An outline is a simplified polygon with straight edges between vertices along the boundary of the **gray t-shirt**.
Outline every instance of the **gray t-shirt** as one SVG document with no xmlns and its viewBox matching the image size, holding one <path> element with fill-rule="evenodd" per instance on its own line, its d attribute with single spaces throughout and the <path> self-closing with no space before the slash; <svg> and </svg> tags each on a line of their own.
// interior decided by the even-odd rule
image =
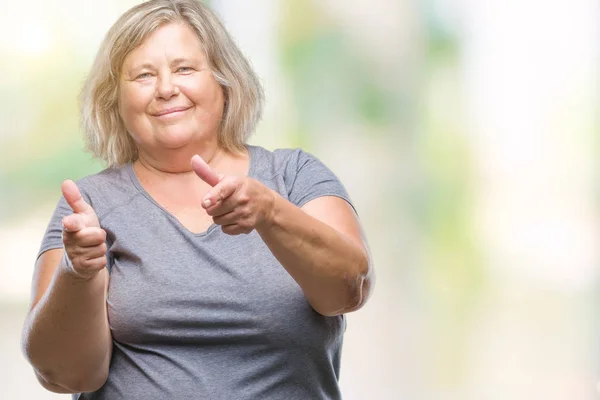
<svg viewBox="0 0 600 400">
<path fill-rule="evenodd" d="M 107 237 L 110 283 L 107 296 L 108 316 L 114 344 L 109 376 L 105 385 L 97 392 L 74 395 L 73 399 L 131 399 L 290 400 L 341 399 L 338 385 L 342 340 L 345 324 L 344 316 L 324 317 L 312 309 L 299 286 L 275 258 L 255 231 L 248 235 L 228 236 L 214 224 L 201 234 L 191 233 L 172 215 L 155 202 L 139 183 L 129 163 L 120 168 L 108 169 L 77 182 L 83 196 L 95 210 Z M 351 203 L 344 187 L 331 171 L 313 156 L 301 150 L 282 149 L 272 152 L 260 147 L 248 146 L 250 157 L 249 176 L 260 181 L 297 206 L 321 196 L 337 196 Z M 72 212 L 62 197 L 43 239 L 40 252 L 62 247 L 61 219 Z"/>
</svg>

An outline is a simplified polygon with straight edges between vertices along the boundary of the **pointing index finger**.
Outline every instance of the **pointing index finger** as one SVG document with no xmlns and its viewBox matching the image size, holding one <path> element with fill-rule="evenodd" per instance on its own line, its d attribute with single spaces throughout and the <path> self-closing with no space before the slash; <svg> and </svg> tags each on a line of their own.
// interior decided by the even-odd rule
<svg viewBox="0 0 600 400">
<path fill-rule="evenodd" d="M 217 203 L 226 199 L 232 195 L 237 189 L 239 187 L 240 181 L 234 177 L 230 177 L 222 179 L 217 185 L 207 193 L 203 199 L 202 203 L 204 208 L 206 209 Z"/>
<path fill-rule="evenodd" d="M 213 187 L 218 184 L 220 179 L 218 174 L 198 155 L 194 155 L 191 161 L 192 167 L 196 174 L 204 181 L 208 184 Z"/>
</svg>

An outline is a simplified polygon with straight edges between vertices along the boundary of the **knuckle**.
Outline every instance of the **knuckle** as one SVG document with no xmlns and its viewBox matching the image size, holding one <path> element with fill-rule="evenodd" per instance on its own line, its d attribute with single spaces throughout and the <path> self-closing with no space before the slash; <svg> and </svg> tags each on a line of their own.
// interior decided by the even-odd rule
<svg viewBox="0 0 600 400">
<path fill-rule="evenodd" d="M 106 266 L 107 264 L 107 260 L 106 256 L 102 255 L 104 256 L 98 257 L 99 258 L 95 259 L 97 268 L 100 269 Z"/>
<path fill-rule="evenodd" d="M 77 236 L 77 234 L 80 232 L 74 231 L 63 230 L 62 233 L 63 240 L 73 241 Z"/>
<path fill-rule="evenodd" d="M 81 257 L 77 256 L 69 256 L 69 258 L 71 261 L 71 265 L 72 269 L 77 271 L 82 269 L 84 266 L 82 265 L 82 261 Z"/>
<path fill-rule="evenodd" d="M 105 243 L 106 238 L 106 234 L 102 231 L 97 231 L 92 234 L 90 239 L 99 244 Z"/>
<path fill-rule="evenodd" d="M 222 201 L 224 198 L 224 196 L 223 187 L 219 187 L 217 193 L 218 201 Z"/>
<path fill-rule="evenodd" d="M 242 192 L 241 194 L 240 192 L 239 199 L 238 197 L 240 203 L 245 204 L 247 204 L 250 200 L 250 198 L 247 192 Z"/>
<path fill-rule="evenodd" d="M 237 215 L 226 215 L 228 216 L 223 216 L 221 220 L 221 224 L 226 225 L 234 225 L 236 222 L 238 218 L 237 219 Z"/>
<path fill-rule="evenodd" d="M 81 236 L 83 236 L 87 238 L 97 237 L 101 236 L 100 235 L 99 229 L 98 229 L 94 227 L 86 227 L 80 231 Z"/>
<path fill-rule="evenodd" d="M 91 244 L 100 244 L 105 242 L 106 238 L 106 232 L 103 230 L 98 228 L 90 227 L 91 228 L 86 228 L 80 232 L 80 238 L 79 243 L 85 244 L 89 246 Z"/>
<path fill-rule="evenodd" d="M 72 260 L 80 255 L 80 248 L 73 244 L 69 244 L 64 246 L 68 256 Z"/>
<path fill-rule="evenodd" d="M 81 259 L 79 264 L 82 268 L 87 269 L 91 268 L 93 265 L 93 260 L 87 259 Z"/>
<path fill-rule="evenodd" d="M 245 219 L 243 220 L 250 218 L 252 215 L 251 210 L 247 207 L 243 207 L 239 209 L 239 219 Z"/>
</svg>

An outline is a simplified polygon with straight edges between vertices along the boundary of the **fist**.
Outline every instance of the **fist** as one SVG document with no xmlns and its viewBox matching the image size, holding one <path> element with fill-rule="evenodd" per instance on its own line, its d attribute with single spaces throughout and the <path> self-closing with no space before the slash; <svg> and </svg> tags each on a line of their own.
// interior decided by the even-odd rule
<svg viewBox="0 0 600 400">
<path fill-rule="evenodd" d="M 202 206 L 213 219 L 214 223 L 221 226 L 223 232 L 230 235 L 248 234 L 253 230 L 268 222 L 275 198 L 271 190 L 258 181 L 247 177 L 219 176 L 200 156 L 196 155 L 192 158 L 192 168 L 198 176 L 212 187 L 203 199 Z"/>
<path fill-rule="evenodd" d="M 67 270 L 71 273 L 80 278 L 90 279 L 97 275 L 107 264 L 106 253 L 107 249 L 106 242 L 106 232 L 101 228 L 95 212 L 91 206 L 85 202 L 76 184 L 71 179 L 62 183 L 62 194 L 74 213 L 64 217 L 62 221 L 63 229 L 62 237 L 65 251 Z"/>
</svg>

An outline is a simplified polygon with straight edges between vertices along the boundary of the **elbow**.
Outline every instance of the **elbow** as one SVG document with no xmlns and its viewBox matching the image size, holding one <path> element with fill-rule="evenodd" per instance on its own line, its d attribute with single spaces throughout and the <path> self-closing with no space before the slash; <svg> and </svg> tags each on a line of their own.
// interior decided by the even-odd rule
<svg viewBox="0 0 600 400">
<path fill-rule="evenodd" d="M 58 360 L 55 352 L 49 352 L 50 346 L 43 344 L 31 337 L 31 330 L 26 327 L 21 338 L 21 350 L 26 359 L 33 368 L 38 382 L 47 390 L 57 393 L 77 393 L 94 392 L 101 388 L 108 379 L 111 355 L 111 351 L 105 353 L 94 361 L 90 358 L 76 360 Z"/>
<path fill-rule="evenodd" d="M 108 371 L 92 374 L 87 376 L 77 377 L 71 381 L 67 383 L 66 387 L 73 390 L 77 393 L 94 392 L 100 389 L 106 382 L 108 378 Z"/>
<path fill-rule="evenodd" d="M 36 371 L 36 376 L 41 385 L 46 389 L 52 392 L 59 393 L 80 393 L 93 392 L 98 390 L 106 383 L 108 376 L 108 372 L 104 373 L 98 373 L 86 376 L 61 376 L 49 371 Z"/>
<path fill-rule="evenodd" d="M 28 343 L 24 343 L 22 349 L 25 357 L 33 368 L 38 381 L 45 389 L 55 393 L 78 393 L 93 392 L 98 390 L 104 385 L 108 378 L 108 373 L 109 369 L 108 364 L 93 368 L 69 368 L 69 372 L 65 369 L 57 369 L 55 362 L 49 363 L 47 359 L 41 358 L 31 347 Z"/>
<path fill-rule="evenodd" d="M 344 299 L 341 304 L 338 303 L 335 310 L 316 310 L 321 314 L 325 316 L 336 316 L 356 311 L 362 308 L 366 303 L 371 294 L 374 280 L 374 274 L 370 257 L 366 256 L 364 260 L 356 264 L 357 266 L 353 273 L 345 276 L 344 281 L 345 294 Z"/>
<path fill-rule="evenodd" d="M 336 304 L 335 309 L 333 304 L 328 308 L 316 306 L 313 305 L 313 309 L 323 316 L 332 317 L 356 311 L 362 308 L 366 302 L 368 297 L 369 297 L 371 284 L 371 278 L 365 277 L 360 279 L 360 283 L 356 284 L 349 284 L 346 289 L 346 293 L 344 300 L 335 302 Z"/>
<path fill-rule="evenodd" d="M 105 373 L 97 373 L 92 376 L 88 376 L 77 379 L 72 381 L 72 384 L 67 387 L 74 389 L 76 393 L 94 392 L 98 390 L 103 387 L 106 382 L 108 378 L 108 371 Z"/>
<path fill-rule="evenodd" d="M 356 281 L 349 289 L 349 293 L 348 298 L 347 305 L 344 309 L 340 314 L 345 313 L 353 312 L 359 310 L 366 304 L 367 300 L 370 296 L 373 282 L 372 274 L 367 274 L 365 275 L 361 275 Z"/>
<path fill-rule="evenodd" d="M 358 262 L 355 274 L 348 282 L 348 297 L 347 306 L 344 308 L 343 313 L 347 313 L 359 310 L 361 308 L 365 305 L 371 293 L 374 279 L 374 272 L 371 258 L 368 253 L 365 252 L 363 258 Z"/>
<path fill-rule="evenodd" d="M 43 367 L 40 363 L 31 362 L 38 380 L 43 387 L 50 391 L 58 393 L 79 393 L 94 392 L 100 389 L 106 383 L 109 373 L 109 363 L 105 362 L 93 365 L 81 365 L 78 367 L 74 365 L 68 368 L 56 368 L 56 366 L 45 363 Z"/>
</svg>

